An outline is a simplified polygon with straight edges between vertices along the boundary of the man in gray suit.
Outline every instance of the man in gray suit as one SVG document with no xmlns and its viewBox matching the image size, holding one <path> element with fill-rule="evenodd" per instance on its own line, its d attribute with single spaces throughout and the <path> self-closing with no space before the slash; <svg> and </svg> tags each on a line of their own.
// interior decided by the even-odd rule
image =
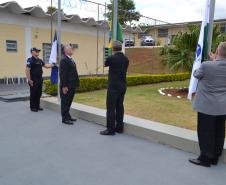
<svg viewBox="0 0 226 185">
<path fill-rule="evenodd" d="M 215 55 L 211 54 L 210 57 L 212 61 L 203 62 L 199 69 L 194 72 L 194 77 L 199 80 L 197 90 L 193 104 L 193 108 L 198 112 L 198 135 L 200 150 L 200 156 L 196 159 L 190 159 L 189 162 L 198 165 L 209 167 L 212 165 L 217 165 L 218 159 L 221 155 L 223 150 L 225 138 L 225 129 L 226 107 L 226 42 L 222 42 L 218 47 Z"/>
</svg>

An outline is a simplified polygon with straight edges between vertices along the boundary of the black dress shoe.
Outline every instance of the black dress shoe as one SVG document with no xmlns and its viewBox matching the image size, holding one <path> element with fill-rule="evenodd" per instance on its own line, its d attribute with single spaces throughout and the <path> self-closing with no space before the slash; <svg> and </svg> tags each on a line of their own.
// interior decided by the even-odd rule
<svg viewBox="0 0 226 185">
<path fill-rule="evenodd" d="M 75 122 L 78 120 L 74 118 L 70 118 L 69 120 Z"/>
<path fill-rule="evenodd" d="M 210 167 L 211 163 L 208 161 L 204 161 L 198 158 L 199 159 L 189 159 L 189 162 L 193 164 L 206 167 Z"/>
<path fill-rule="evenodd" d="M 74 123 L 72 121 L 68 120 L 63 120 L 62 123 L 68 125 L 73 125 Z"/>
<path fill-rule="evenodd" d="M 31 111 L 34 112 L 38 112 L 38 109 L 34 108 L 31 108 Z"/>
<path fill-rule="evenodd" d="M 43 111 L 43 108 L 39 107 L 38 110 L 39 111 Z"/>
<path fill-rule="evenodd" d="M 115 132 L 120 133 L 118 134 L 122 134 L 124 131 L 124 126 L 120 126 L 122 125 L 118 126 L 120 125 L 116 125 Z"/>
<path fill-rule="evenodd" d="M 211 160 L 211 164 L 213 165 L 217 165 L 218 163 L 218 158 L 215 158 Z"/>
<path fill-rule="evenodd" d="M 115 132 L 108 129 L 105 130 L 100 132 L 100 135 L 107 135 L 111 136 L 115 135 Z"/>
</svg>

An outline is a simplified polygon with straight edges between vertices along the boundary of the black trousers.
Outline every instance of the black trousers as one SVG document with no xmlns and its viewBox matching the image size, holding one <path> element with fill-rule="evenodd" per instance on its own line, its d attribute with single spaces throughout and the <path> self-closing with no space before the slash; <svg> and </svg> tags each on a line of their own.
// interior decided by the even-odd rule
<svg viewBox="0 0 226 185">
<path fill-rule="evenodd" d="M 107 107 L 107 128 L 110 130 L 114 131 L 115 129 L 115 123 L 116 121 L 118 126 L 123 126 L 124 110 L 124 106 L 123 104 L 126 91 L 127 90 L 122 91 L 112 90 L 108 90 L 107 95 L 107 103 L 106 101 Z"/>
<path fill-rule="evenodd" d="M 33 86 L 30 86 L 30 108 L 33 109 L 38 109 L 40 106 L 40 99 L 42 95 L 42 91 L 43 79 L 41 78 L 32 78 L 33 84 Z"/>
<path fill-rule="evenodd" d="M 202 113 L 198 113 L 198 135 L 199 143 L 201 154 L 202 155 L 211 159 L 220 157 L 222 153 L 224 145 L 225 137 L 225 120 L 226 116 L 222 115 L 223 116 L 215 116 L 207 115 Z"/>
<path fill-rule="evenodd" d="M 70 111 L 71 104 L 72 104 L 75 93 L 75 88 L 69 88 L 69 92 L 68 90 L 67 94 L 63 94 L 62 89 L 61 87 L 60 91 L 61 101 L 61 111 L 62 119 L 63 121 L 68 120 L 71 118 L 69 111 Z"/>
</svg>

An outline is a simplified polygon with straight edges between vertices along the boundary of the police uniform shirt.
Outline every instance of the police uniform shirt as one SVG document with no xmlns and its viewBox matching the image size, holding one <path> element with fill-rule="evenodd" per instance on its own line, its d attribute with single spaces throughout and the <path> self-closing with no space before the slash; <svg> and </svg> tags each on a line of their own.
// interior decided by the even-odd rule
<svg viewBox="0 0 226 185">
<path fill-rule="evenodd" d="M 42 68 L 45 64 L 41 59 L 37 58 L 36 58 L 32 56 L 33 57 L 28 58 L 27 63 L 27 67 L 31 69 L 30 70 L 31 78 L 42 78 L 43 71 Z"/>
</svg>

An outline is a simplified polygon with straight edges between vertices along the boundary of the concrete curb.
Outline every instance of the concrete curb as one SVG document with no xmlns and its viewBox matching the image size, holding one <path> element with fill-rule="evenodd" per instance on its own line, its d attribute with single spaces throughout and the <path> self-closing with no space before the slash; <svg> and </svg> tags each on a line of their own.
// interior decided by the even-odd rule
<svg viewBox="0 0 226 185">
<path fill-rule="evenodd" d="M 173 126 L 159 123 L 131 116 L 125 115 L 124 121 L 125 123 L 125 133 L 131 135 L 142 138 L 162 144 L 166 145 L 188 152 L 192 153 L 199 154 L 199 149 L 196 132 L 194 131 Z M 106 118 L 106 112 L 105 110 L 80 104 L 74 103 L 72 104 L 71 113 L 72 115 L 80 119 L 84 120 L 105 126 Z M 42 106 L 53 111 L 60 112 L 60 106 L 56 98 L 45 98 L 41 100 Z M 222 156 L 222 161 L 226 163 L 226 145 L 225 143 L 224 152 Z"/>
</svg>

